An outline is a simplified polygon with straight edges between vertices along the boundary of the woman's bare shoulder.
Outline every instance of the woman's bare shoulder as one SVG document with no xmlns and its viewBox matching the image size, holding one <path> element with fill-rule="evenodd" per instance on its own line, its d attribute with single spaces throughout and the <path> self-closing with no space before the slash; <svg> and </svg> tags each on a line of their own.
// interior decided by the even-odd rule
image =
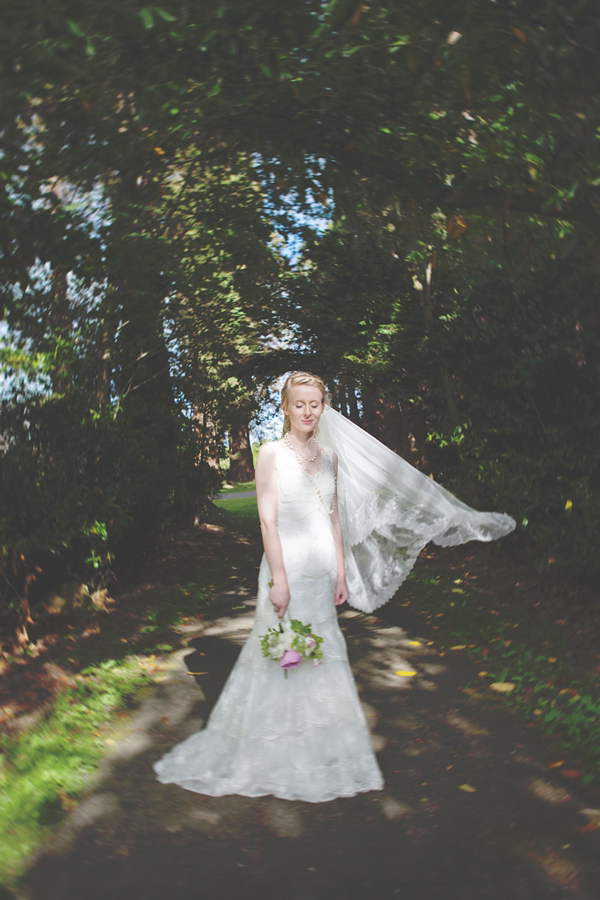
<svg viewBox="0 0 600 900">
<path fill-rule="evenodd" d="M 275 459 L 277 441 L 270 442 L 267 442 L 261 445 L 258 452 L 257 463 L 267 463 Z"/>
<path fill-rule="evenodd" d="M 276 441 L 269 441 L 264 443 L 260 446 L 258 451 L 259 455 L 267 456 L 272 455 L 276 452 L 276 445 L 280 442 Z"/>
</svg>

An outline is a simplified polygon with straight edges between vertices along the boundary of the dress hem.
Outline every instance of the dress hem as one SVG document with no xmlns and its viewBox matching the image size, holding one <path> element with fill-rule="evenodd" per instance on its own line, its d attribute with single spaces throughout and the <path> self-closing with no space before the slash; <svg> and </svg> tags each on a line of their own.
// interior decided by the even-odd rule
<svg viewBox="0 0 600 900">
<path fill-rule="evenodd" d="M 350 798 L 362 793 L 367 793 L 373 791 L 382 791 L 385 787 L 383 780 L 376 786 L 362 787 L 350 792 L 337 793 L 326 797 L 311 797 L 287 794 L 283 792 L 277 792 L 271 789 L 262 789 L 248 790 L 240 789 L 214 790 L 196 786 L 198 782 L 190 781 L 163 780 L 157 772 L 157 780 L 163 784 L 174 784 L 191 792 L 216 798 L 227 796 L 242 796 L 250 798 L 259 798 L 269 796 L 292 802 L 297 801 L 315 803 L 329 802 L 341 798 Z"/>
</svg>

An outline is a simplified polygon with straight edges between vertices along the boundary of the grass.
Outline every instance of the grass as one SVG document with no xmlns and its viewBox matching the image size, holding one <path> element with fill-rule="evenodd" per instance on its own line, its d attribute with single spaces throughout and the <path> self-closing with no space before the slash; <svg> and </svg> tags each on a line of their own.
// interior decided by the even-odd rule
<svg viewBox="0 0 600 900">
<path fill-rule="evenodd" d="M 135 656 L 129 657 L 120 664 L 111 659 L 82 671 L 76 679 L 58 695 L 52 708 L 39 723 L 15 736 L 3 735 L 0 739 L 2 762 L 0 769 L 0 819 L 3 831 L 0 855 L 0 879 L 12 885 L 20 873 L 25 859 L 53 828 L 76 804 L 76 798 L 106 752 L 117 711 L 125 709 L 142 686 L 152 681 L 153 660 Z"/>
<path fill-rule="evenodd" d="M 429 564 L 427 574 L 415 570 L 410 577 L 409 584 L 414 604 L 430 626 L 439 632 L 437 644 L 443 652 L 452 653 L 458 648 L 469 655 L 480 667 L 476 683 L 466 687 L 510 708 L 520 710 L 537 729 L 552 737 L 551 751 L 566 751 L 579 760 L 584 782 L 600 784 L 600 685 L 597 669 L 590 671 L 590 660 L 580 657 L 561 628 L 524 608 L 507 607 L 483 595 L 476 586 L 463 579 L 450 580 L 447 570 Z M 490 684 L 509 684 L 509 690 L 501 696 L 488 688 Z"/>
<path fill-rule="evenodd" d="M 258 517 L 256 497 L 239 498 L 227 496 L 227 492 L 222 492 L 214 502 L 216 507 L 234 515 L 237 525 L 243 525 L 249 527 L 258 524 Z M 231 493 L 245 492 L 255 490 L 255 482 L 247 482 L 245 483 L 236 483 L 231 485 Z"/>
<path fill-rule="evenodd" d="M 222 496 L 215 500 L 215 505 L 219 508 L 234 514 L 241 520 L 249 524 L 258 523 L 258 512 L 255 498 L 231 498 Z"/>
<path fill-rule="evenodd" d="M 254 481 L 249 482 L 228 484 L 226 488 L 225 486 L 222 491 L 222 495 L 225 495 L 230 492 L 232 493 L 237 492 L 256 491 L 256 485 Z"/>
</svg>

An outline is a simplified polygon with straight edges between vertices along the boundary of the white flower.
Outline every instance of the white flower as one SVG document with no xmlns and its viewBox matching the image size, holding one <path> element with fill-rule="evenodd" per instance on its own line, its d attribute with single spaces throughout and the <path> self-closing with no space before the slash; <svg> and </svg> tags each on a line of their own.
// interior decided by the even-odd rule
<svg viewBox="0 0 600 900">
<path fill-rule="evenodd" d="M 284 625 L 284 630 L 281 636 L 281 642 L 284 650 L 291 650 L 293 642 L 296 636 L 294 631 L 290 628 Z"/>
</svg>

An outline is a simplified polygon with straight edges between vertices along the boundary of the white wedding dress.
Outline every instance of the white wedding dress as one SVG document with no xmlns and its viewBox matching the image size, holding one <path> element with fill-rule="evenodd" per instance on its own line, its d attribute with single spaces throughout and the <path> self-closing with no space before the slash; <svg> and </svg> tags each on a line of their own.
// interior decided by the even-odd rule
<svg viewBox="0 0 600 900">
<path fill-rule="evenodd" d="M 309 475 L 283 441 L 275 442 L 278 508 L 277 524 L 291 596 L 288 615 L 309 625 L 324 638 L 322 666 L 304 662 L 285 677 L 277 662 L 262 656 L 259 637 L 279 622 L 269 599 L 270 570 L 264 555 L 260 569 L 255 625 L 203 730 L 180 744 L 153 766 L 160 781 L 212 796 L 236 794 L 321 802 L 383 787 L 383 779 L 372 749 L 367 724 L 360 705 L 334 603 L 337 561 L 329 514 L 335 491 L 332 451 L 338 455 L 338 496 L 351 605 L 368 613 L 389 599 L 408 575 L 422 548 L 431 540 L 446 547 L 472 540 L 491 541 L 513 530 L 516 522 L 508 515 L 474 511 L 343 416 L 327 407 L 320 418 L 321 461 L 318 476 Z"/>
<path fill-rule="evenodd" d="M 274 442 L 277 474 L 278 517 L 277 521 L 290 593 L 289 616 L 311 624 L 314 632 L 323 637 L 323 661 L 319 667 L 307 660 L 286 674 L 274 660 L 262 656 L 259 637 L 279 622 L 269 598 L 271 573 L 264 555 L 260 569 L 255 625 L 203 730 L 178 745 L 154 766 L 159 780 L 212 796 L 235 794 L 255 797 L 269 794 L 284 799 L 318 802 L 383 788 L 383 779 L 372 749 L 368 727 L 361 708 L 335 606 L 336 553 L 328 510 L 333 503 L 335 487 L 331 450 L 323 448 L 318 476 L 309 476 L 283 441 Z"/>
</svg>

